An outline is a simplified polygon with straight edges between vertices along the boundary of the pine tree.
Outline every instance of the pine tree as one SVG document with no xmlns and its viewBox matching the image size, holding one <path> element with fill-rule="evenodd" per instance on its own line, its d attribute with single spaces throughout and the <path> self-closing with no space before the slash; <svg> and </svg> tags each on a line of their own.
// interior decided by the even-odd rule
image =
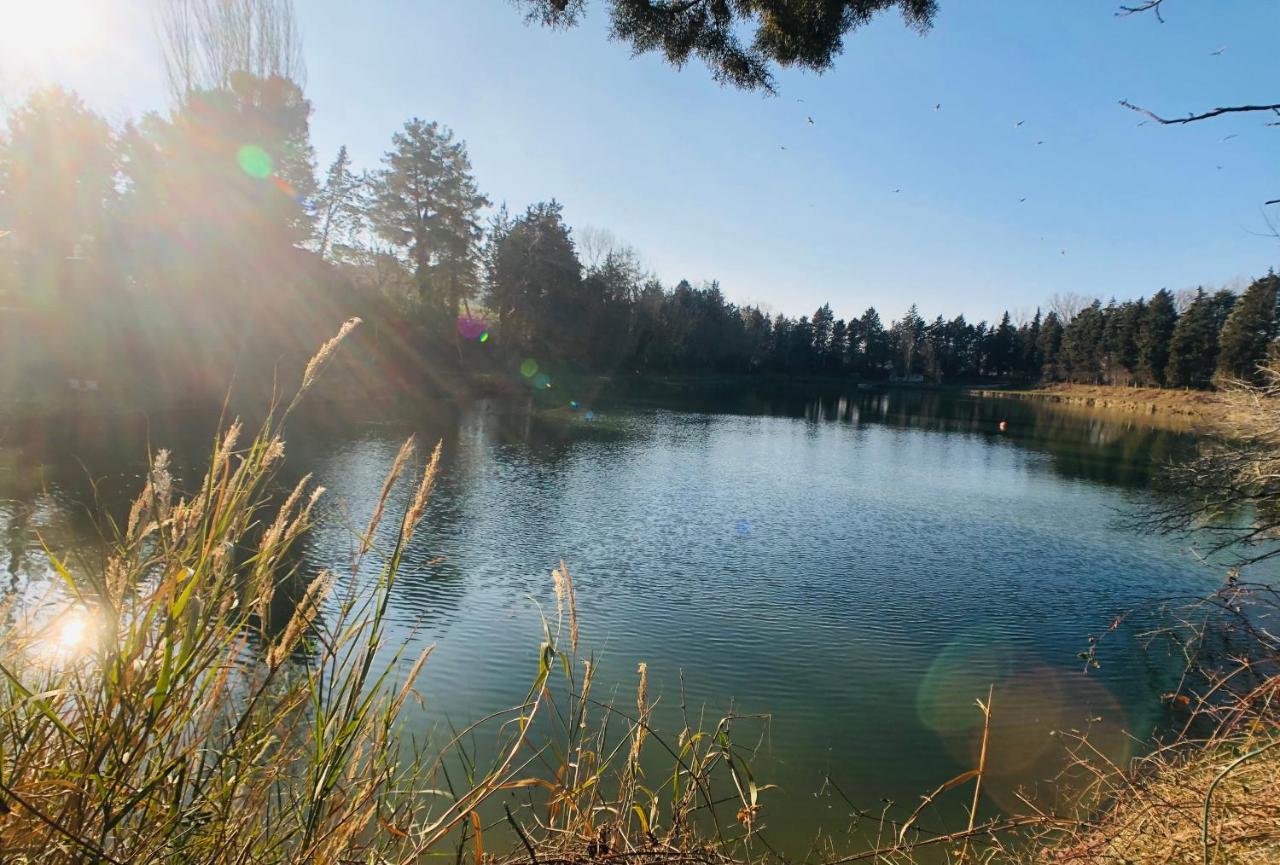
<svg viewBox="0 0 1280 865">
<path fill-rule="evenodd" d="M 1132 384 L 1137 374 L 1138 364 L 1138 336 L 1146 311 L 1146 303 L 1143 298 L 1118 305 L 1108 317 L 1106 332 L 1104 336 L 1106 358 L 1106 376 L 1110 384 Z"/>
<path fill-rule="evenodd" d="M 1042 315 L 1038 306 L 1031 322 L 1020 329 L 1018 342 L 1019 354 L 1017 361 L 1017 369 L 1019 377 L 1026 380 L 1032 380 L 1038 377 L 1041 373 L 1042 362 L 1039 355 L 1039 338 L 1042 326 Z"/>
<path fill-rule="evenodd" d="M 828 370 L 832 372 L 843 372 L 848 348 L 848 327 L 844 319 L 837 319 L 832 326 L 832 332 L 827 361 Z"/>
<path fill-rule="evenodd" d="M 1166 289 L 1161 289 L 1152 296 L 1142 317 L 1137 337 L 1138 359 L 1138 374 L 1141 381 L 1150 386 L 1162 386 L 1165 382 L 1165 374 L 1168 361 L 1170 343 L 1177 320 L 1177 314 L 1172 294 Z"/>
<path fill-rule="evenodd" d="M 1223 288 L 1213 294 L 1210 298 L 1210 305 L 1216 332 L 1220 335 L 1227 319 L 1239 298 L 1229 289 Z"/>
<path fill-rule="evenodd" d="M 816 310 L 811 321 L 813 332 L 813 354 L 816 359 L 818 368 L 825 368 L 828 363 L 827 359 L 829 355 L 834 321 L 834 315 L 828 302 Z"/>
<path fill-rule="evenodd" d="M 1039 337 L 1037 343 L 1037 350 L 1041 363 L 1041 375 L 1045 380 L 1056 381 L 1062 379 L 1062 371 L 1060 365 L 1060 355 L 1063 336 L 1063 328 L 1055 311 L 1050 311 L 1045 317 L 1041 325 Z"/>
<path fill-rule="evenodd" d="M 1007 375 L 1014 365 L 1016 353 L 1016 332 L 1012 325 L 1009 312 L 1005 311 L 998 326 L 994 330 L 991 342 L 991 356 L 992 372 L 998 376 Z"/>
<path fill-rule="evenodd" d="M 561 205 L 552 201 L 531 205 L 523 216 L 504 224 L 500 239 L 493 244 L 488 256 L 487 305 L 497 314 L 504 341 L 516 349 L 543 348 L 577 330 L 570 320 L 567 332 L 558 327 L 566 317 L 571 318 L 575 309 L 581 308 L 581 268 L 568 227 L 564 224 Z M 680 332 L 667 321 L 659 321 L 671 356 L 682 350 Z"/>
<path fill-rule="evenodd" d="M 115 183 L 114 148 L 110 127 L 102 118 L 88 110 L 78 96 L 58 88 L 37 92 L 8 115 L 8 135 L 0 133 L 0 226 L 18 230 L 33 255 L 59 262 L 75 254 L 77 243 L 86 235 L 102 240 Z"/>
<path fill-rule="evenodd" d="M 1096 300 L 1074 317 L 1063 333 L 1061 353 L 1063 366 L 1069 380 L 1088 383 L 1097 383 L 1101 380 L 1105 318 L 1100 301 Z"/>
<path fill-rule="evenodd" d="M 349 247 L 364 212 L 361 199 L 365 178 L 352 173 L 347 147 L 342 145 L 327 172 L 325 181 L 317 196 L 317 252 L 321 258 L 329 258 L 336 247 Z"/>
<path fill-rule="evenodd" d="M 1267 357 L 1268 350 L 1277 333 L 1277 293 L 1280 288 L 1280 277 L 1270 271 L 1266 276 L 1253 282 L 1236 303 L 1225 321 L 1220 336 L 1217 376 L 1223 380 L 1242 380 L 1256 382 L 1260 379 L 1259 367 Z"/>
<path fill-rule="evenodd" d="M 404 251 L 412 264 L 420 293 L 449 315 L 456 317 L 459 303 L 473 297 L 478 287 L 478 243 L 480 238 L 479 211 L 489 201 L 478 192 L 464 142 L 455 142 L 451 131 L 434 122 L 428 123 L 414 118 L 393 136 L 393 148 L 383 157 L 384 167 L 373 179 L 374 205 L 371 214 L 374 229 L 381 237 Z"/>
<path fill-rule="evenodd" d="M 759 0 L 655 2 L 648 0 L 608 0 L 611 37 L 630 44 L 635 53 L 655 51 L 676 67 L 682 67 L 693 55 L 708 65 L 716 81 L 744 88 L 772 91 L 774 64 L 822 72 L 829 68 L 840 53 L 846 34 L 869 23 L 879 12 L 896 8 L 909 26 L 923 31 L 931 24 L 937 5 L 931 0 Z M 530 19 L 554 28 L 576 25 L 585 9 L 585 0 L 516 0 Z"/>
<path fill-rule="evenodd" d="M 1195 298 L 1178 319 L 1171 338 L 1165 378 L 1168 385 L 1174 387 L 1206 388 L 1210 385 L 1218 354 L 1218 335 L 1212 300 L 1202 289 L 1198 289 Z"/>
<path fill-rule="evenodd" d="M 878 313 L 874 307 L 869 307 L 862 316 L 859 322 L 862 349 L 861 356 L 863 373 L 869 377 L 880 377 L 884 375 L 885 365 L 890 358 L 887 336 Z"/>
<path fill-rule="evenodd" d="M 895 367 L 901 375 L 909 375 L 921 372 L 921 349 L 924 338 L 925 324 L 919 313 L 917 305 L 913 303 L 901 320 L 893 324 L 892 332 L 897 344 L 897 355 L 895 359 Z"/>
</svg>

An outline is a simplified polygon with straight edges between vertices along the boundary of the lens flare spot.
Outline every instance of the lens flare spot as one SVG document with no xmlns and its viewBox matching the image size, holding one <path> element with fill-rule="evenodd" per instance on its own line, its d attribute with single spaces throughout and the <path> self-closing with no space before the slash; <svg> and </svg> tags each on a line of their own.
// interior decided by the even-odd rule
<svg viewBox="0 0 1280 865">
<path fill-rule="evenodd" d="M 272 173 L 272 161 L 270 155 L 261 147 L 251 144 L 244 144 L 237 150 L 236 159 L 239 166 L 249 176 L 259 179 L 266 179 Z"/>
<path fill-rule="evenodd" d="M 938 655 L 923 678 L 917 693 L 917 711 L 922 723 L 944 738 L 955 737 L 981 725 L 981 715 L 975 710 L 974 699 L 985 698 L 991 684 L 998 686 L 1008 678 L 1013 668 L 1012 652 L 993 629 L 980 628 L 959 634 Z"/>
<path fill-rule="evenodd" d="M 278 175 L 271 178 L 275 186 L 285 195 L 300 205 L 306 207 L 307 203 L 304 197 L 297 193 L 294 187 Z"/>
<path fill-rule="evenodd" d="M 536 361 L 532 359 L 526 359 L 521 364 L 519 368 L 520 374 L 526 378 L 533 378 L 538 372 L 539 367 Z"/>
<path fill-rule="evenodd" d="M 579 407 L 579 403 L 575 400 L 570 400 L 569 403 L 570 408 L 575 410 Z"/>
<path fill-rule="evenodd" d="M 490 336 L 489 332 L 486 331 L 481 334 L 479 338 L 479 342 L 485 343 L 489 340 Z"/>
<path fill-rule="evenodd" d="M 1096 757 L 1095 763 L 1109 762 L 1114 766 L 1125 766 L 1134 752 L 1124 711 L 1118 700 L 1100 681 L 1077 670 L 1039 666 L 1022 670 L 995 689 L 987 769 L 989 778 L 983 792 L 1003 808 L 1012 809 L 1022 804 L 1019 797 L 1053 796 L 1051 787 L 1037 788 L 1038 780 L 1056 777 L 1068 790 L 1091 780 L 1084 768 L 1071 760 L 1071 751 L 1085 738 L 1089 745 L 1082 749 Z M 980 731 L 972 732 L 966 757 L 975 760 L 980 746 Z"/>
<path fill-rule="evenodd" d="M 549 376 L 545 373 L 538 373 L 533 378 L 532 382 L 534 386 L 539 389 L 543 389 L 551 387 L 551 381 Z"/>
</svg>

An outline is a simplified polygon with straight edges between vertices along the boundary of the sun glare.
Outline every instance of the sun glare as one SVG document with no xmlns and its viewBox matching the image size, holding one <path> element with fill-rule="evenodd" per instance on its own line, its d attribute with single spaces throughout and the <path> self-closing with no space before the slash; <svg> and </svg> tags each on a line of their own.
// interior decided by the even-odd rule
<svg viewBox="0 0 1280 865">
<path fill-rule="evenodd" d="M 94 622 L 88 611 L 78 607 L 72 607 L 59 615 L 48 625 L 37 645 L 40 654 L 57 659 L 65 659 L 87 653 L 92 646 L 95 630 Z"/>
<path fill-rule="evenodd" d="M 65 651 L 73 651 L 81 646 L 85 641 L 88 631 L 88 621 L 82 614 L 73 614 L 61 623 L 58 638 L 58 646 Z"/>
<path fill-rule="evenodd" d="M 96 0 L 0 0 L 0 72 L 9 77 L 43 78 L 91 61 L 95 46 L 111 38 L 107 13 L 112 4 Z"/>
</svg>

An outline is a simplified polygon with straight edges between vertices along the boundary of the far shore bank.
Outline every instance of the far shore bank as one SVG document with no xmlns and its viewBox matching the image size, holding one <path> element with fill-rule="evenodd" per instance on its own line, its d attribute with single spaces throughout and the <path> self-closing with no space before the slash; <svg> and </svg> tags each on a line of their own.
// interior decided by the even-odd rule
<svg viewBox="0 0 1280 865">
<path fill-rule="evenodd" d="M 772 374 L 739 375 L 622 374 L 561 373 L 550 378 L 539 403 L 555 393 L 585 404 L 603 398 L 657 399 L 682 397 L 694 393 L 756 389 L 775 392 L 788 389 L 940 392 L 984 398 L 1022 400 L 1084 413 L 1103 413 L 1179 429 L 1199 428 L 1212 421 L 1220 403 L 1218 393 L 1205 391 L 1061 383 L 1028 386 L 965 382 L 908 383 L 819 374 L 796 376 Z M 221 406 L 254 415 L 266 409 L 272 399 L 269 389 L 244 379 L 220 392 L 217 387 L 176 399 L 134 389 L 126 394 L 109 387 L 96 392 L 45 391 L 36 397 L 16 398 L 0 394 L 0 423 L 139 413 L 146 414 L 215 409 Z M 531 383 L 517 374 L 490 371 L 466 373 L 457 371 L 407 377 L 392 388 L 378 387 L 358 375 L 344 377 L 338 369 L 332 375 L 340 384 L 322 387 L 312 400 L 340 408 L 353 401 L 374 411 L 417 399 L 467 400 L 477 397 L 510 397 L 531 394 Z"/>
<path fill-rule="evenodd" d="M 1063 383 L 1031 387 L 989 388 L 968 388 L 971 395 L 992 398 L 1015 399 L 1146 416 L 1181 426 L 1201 427 L 1213 420 L 1220 407 L 1219 396 L 1216 392 L 1207 391 Z"/>
</svg>

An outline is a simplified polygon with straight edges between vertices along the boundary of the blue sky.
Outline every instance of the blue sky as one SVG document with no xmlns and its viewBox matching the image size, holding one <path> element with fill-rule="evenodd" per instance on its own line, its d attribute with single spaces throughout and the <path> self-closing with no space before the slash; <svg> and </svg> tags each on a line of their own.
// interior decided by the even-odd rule
<svg viewBox="0 0 1280 865">
<path fill-rule="evenodd" d="M 1280 132 L 1255 115 L 1163 129 L 1116 105 L 1124 97 L 1169 115 L 1231 102 L 1280 100 L 1273 36 L 1280 31 L 1280 4 L 1264 0 L 1219 4 L 1170 0 L 1162 26 L 1152 16 L 1116 17 L 1117 0 L 1012 3 L 1007 0 L 944 0 L 933 31 L 920 37 L 891 13 L 850 37 L 835 69 L 825 74 L 781 72 L 777 98 L 722 89 L 696 61 L 680 72 L 605 38 L 605 8 L 596 0 L 582 28 L 562 33 L 527 26 L 506 0 L 295 0 L 303 28 L 315 144 L 322 167 L 344 142 L 361 165 L 374 168 L 393 131 L 410 116 L 442 121 L 467 141 L 481 189 L 516 212 L 538 199 L 559 198 L 572 225 L 605 227 L 639 251 L 646 265 L 667 281 L 718 279 L 729 298 L 800 315 L 829 300 L 839 316 L 857 315 L 869 304 L 893 318 L 915 301 L 926 315 L 993 317 L 1005 308 L 1030 310 L 1056 292 L 1123 297 L 1259 275 L 1280 261 L 1280 241 L 1267 236 L 1261 201 L 1280 196 Z M 114 120 L 166 102 L 145 0 L 45 0 L 26 34 L 0 35 L 0 72 L 8 97 L 40 80 L 61 79 Z"/>
</svg>

